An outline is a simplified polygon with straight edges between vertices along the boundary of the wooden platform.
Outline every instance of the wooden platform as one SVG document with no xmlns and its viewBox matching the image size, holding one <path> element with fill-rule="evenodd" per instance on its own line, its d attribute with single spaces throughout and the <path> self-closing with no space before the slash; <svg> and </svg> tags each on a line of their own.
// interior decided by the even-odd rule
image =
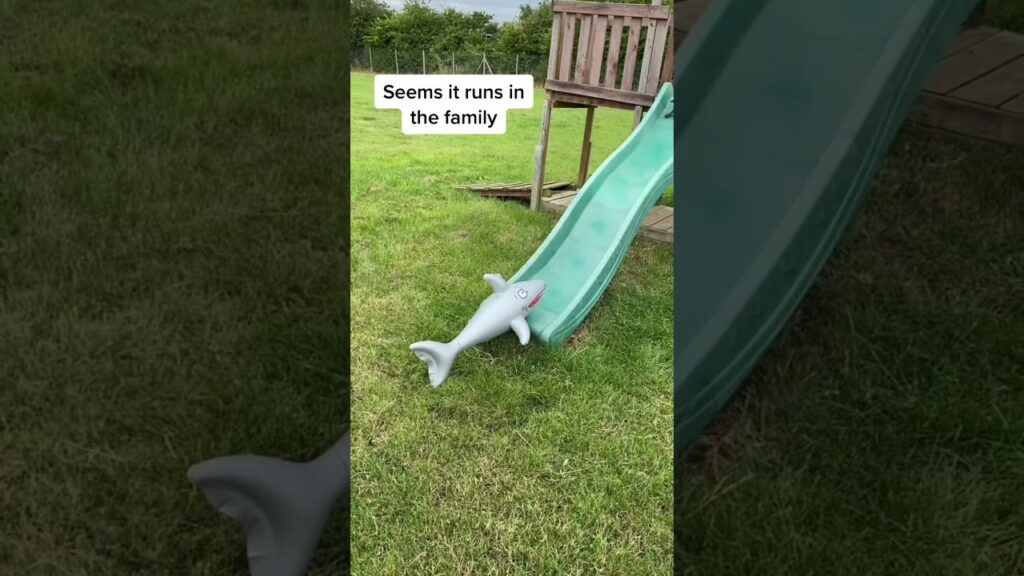
<svg viewBox="0 0 1024 576">
<path fill-rule="evenodd" d="M 946 54 L 938 63 L 909 117 L 911 121 L 963 136 L 1009 145 L 1024 146 L 1024 36 L 988 27 L 971 27 L 961 31 Z M 675 3 L 675 37 L 678 45 L 696 24 L 710 0 L 685 0 Z"/>
<path fill-rule="evenodd" d="M 648 239 L 658 242 L 672 244 L 674 239 L 673 228 L 674 221 L 673 214 L 673 207 L 655 206 L 642 225 L 639 235 Z M 560 213 L 565 211 L 575 198 L 577 191 L 567 191 L 554 194 L 541 200 L 541 205 L 546 208 Z"/>
<path fill-rule="evenodd" d="M 529 201 L 531 196 L 532 182 L 514 182 L 510 183 L 482 184 L 456 186 L 456 189 L 470 191 L 482 197 L 487 197 L 511 199 L 519 199 Z M 564 181 L 552 181 L 544 183 L 542 189 L 546 192 L 562 191 L 575 188 L 573 183 Z"/>
</svg>

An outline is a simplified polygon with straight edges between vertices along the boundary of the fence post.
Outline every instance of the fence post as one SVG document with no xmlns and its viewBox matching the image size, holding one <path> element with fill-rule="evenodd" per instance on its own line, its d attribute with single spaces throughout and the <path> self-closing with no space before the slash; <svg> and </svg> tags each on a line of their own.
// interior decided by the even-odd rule
<svg viewBox="0 0 1024 576">
<path fill-rule="evenodd" d="M 372 51 L 372 47 L 368 47 L 369 59 L 369 63 L 372 74 L 374 71 L 373 66 Z"/>
<path fill-rule="evenodd" d="M 518 75 L 519 61 L 519 56 L 520 55 L 516 54 L 515 65 L 515 74 Z M 372 59 L 371 57 L 371 61 L 372 63 Z M 372 69 L 372 64 L 371 67 Z"/>
<path fill-rule="evenodd" d="M 425 55 L 425 50 L 421 50 L 422 66 L 423 74 L 425 75 L 426 74 Z"/>
<path fill-rule="evenodd" d="M 399 75 L 399 67 L 398 62 L 397 49 L 394 49 L 395 63 L 395 73 Z"/>
<path fill-rule="evenodd" d="M 457 70 L 455 64 L 455 55 L 453 50 L 451 54 L 452 58 L 452 74 L 457 74 Z"/>
</svg>

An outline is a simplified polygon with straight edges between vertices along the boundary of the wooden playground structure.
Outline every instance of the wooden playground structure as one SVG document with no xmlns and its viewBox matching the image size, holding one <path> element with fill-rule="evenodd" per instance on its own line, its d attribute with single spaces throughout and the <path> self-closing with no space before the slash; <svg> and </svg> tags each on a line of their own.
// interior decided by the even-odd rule
<svg viewBox="0 0 1024 576">
<path fill-rule="evenodd" d="M 568 0 L 555 0 L 552 7 L 553 19 L 540 138 L 535 154 L 535 166 L 530 196 L 530 209 L 538 209 L 545 186 L 544 176 L 552 111 L 556 108 L 583 108 L 587 109 L 577 183 L 577 187 L 582 187 L 588 175 L 591 138 L 595 110 L 600 107 L 634 110 L 634 128 L 652 104 L 662 83 L 671 80 L 673 70 L 672 9 L 656 0 L 654 5 L 597 3 Z"/>
</svg>

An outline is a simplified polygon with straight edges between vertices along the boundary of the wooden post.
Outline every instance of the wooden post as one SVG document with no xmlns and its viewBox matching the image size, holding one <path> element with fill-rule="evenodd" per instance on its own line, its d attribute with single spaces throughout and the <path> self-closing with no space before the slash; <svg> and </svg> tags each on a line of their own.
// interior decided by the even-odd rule
<svg viewBox="0 0 1024 576">
<path fill-rule="evenodd" d="M 395 73 L 399 75 L 399 66 L 398 62 L 397 49 L 394 49 L 395 63 Z"/>
<path fill-rule="evenodd" d="M 424 75 L 426 75 L 425 53 L 425 50 L 421 50 L 422 64 L 422 70 Z"/>
<path fill-rule="evenodd" d="M 593 122 L 595 111 L 595 107 L 588 107 L 587 110 L 580 162 L 577 187 L 581 189 L 586 181 L 588 176 L 588 168 L 592 142 L 591 141 Z"/>
<path fill-rule="evenodd" d="M 518 75 L 519 73 L 519 56 L 517 52 L 515 60 L 515 74 Z"/>
<path fill-rule="evenodd" d="M 634 108 L 633 125 L 633 129 L 635 130 L 641 121 L 643 116 L 643 109 L 641 106 L 637 106 Z"/>
<path fill-rule="evenodd" d="M 455 63 L 455 57 L 454 52 L 453 50 L 451 54 L 452 58 L 452 74 L 457 74 L 457 71 Z"/>
<path fill-rule="evenodd" d="M 372 51 L 372 47 L 368 47 L 369 58 L 369 62 L 371 73 L 375 72 L 374 71 L 373 66 Z"/>
<path fill-rule="evenodd" d="M 548 139 L 552 109 L 552 101 L 549 95 L 545 99 L 542 115 L 542 119 L 540 139 L 539 143 L 535 150 L 535 165 L 533 186 L 531 190 L 530 209 L 535 210 L 539 208 L 543 185 Z"/>
</svg>

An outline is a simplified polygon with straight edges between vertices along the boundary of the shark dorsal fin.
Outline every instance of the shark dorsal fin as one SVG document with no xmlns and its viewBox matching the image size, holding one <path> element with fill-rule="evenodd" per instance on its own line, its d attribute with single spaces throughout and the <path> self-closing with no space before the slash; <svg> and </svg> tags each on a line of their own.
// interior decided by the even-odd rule
<svg viewBox="0 0 1024 576">
<path fill-rule="evenodd" d="M 504 278 L 499 274 L 485 274 L 483 277 L 484 280 L 489 283 L 495 292 L 498 292 L 506 289 L 508 285 Z"/>
</svg>

